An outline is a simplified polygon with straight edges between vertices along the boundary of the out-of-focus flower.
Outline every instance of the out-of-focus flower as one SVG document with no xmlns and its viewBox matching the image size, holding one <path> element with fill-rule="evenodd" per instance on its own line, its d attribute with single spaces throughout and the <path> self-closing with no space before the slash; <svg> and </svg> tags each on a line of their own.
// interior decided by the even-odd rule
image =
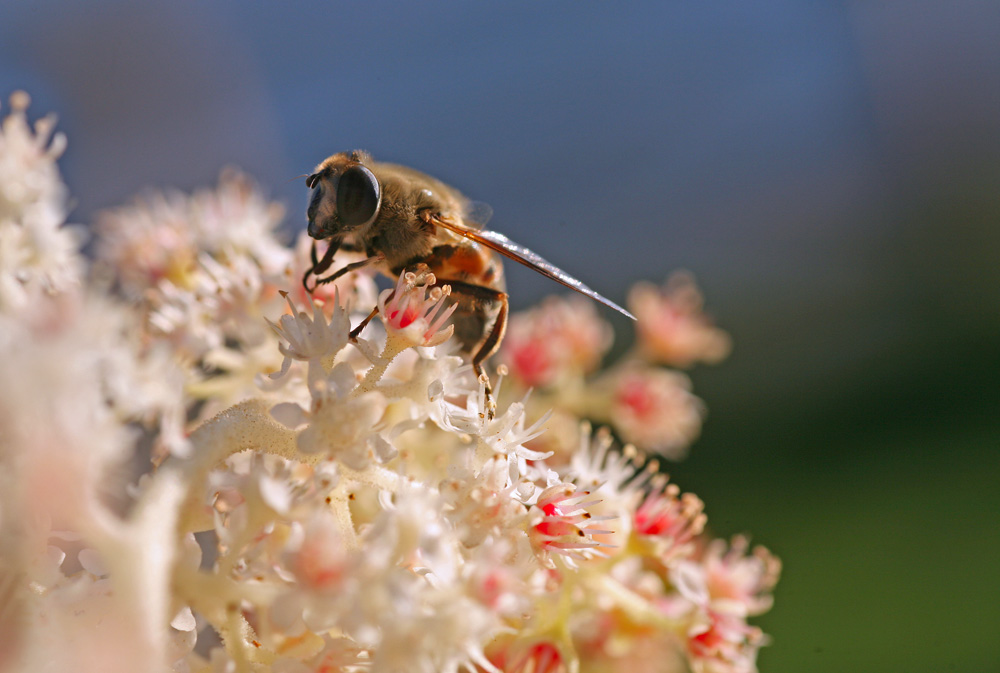
<svg viewBox="0 0 1000 673">
<path fill-rule="evenodd" d="M 610 671 L 624 671 L 630 673 L 658 673 L 662 671 L 689 671 L 688 656 L 683 642 L 671 633 L 651 628 L 623 630 L 620 625 L 615 623 L 615 615 L 598 614 L 605 618 L 590 626 L 591 633 L 579 633 L 586 649 L 580 651 L 581 673 L 606 673 Z"/>
<path fill-rule="evenodd" d="M 325 633 L 322 638 L 311 639 L 310 645 L 321 647 L 316 654 L 300 659 L 294 655 L 302 656 L 301 647 L 298 653 L 294 647 L 278 656 L 272 666 L 273 673 L 332 673 L 336 671 L 362 670 L 370 665 L 369 653 L 347 637 L 332 637 Z"/>
<path fill-rule="evenodd" d="M 332 512 L 321 510 L 314 512 L 297 539 L 297 545 L 289 558 L 289 569 L 298 583 L 307 591 L 321 593 L 331 591 L 337 591 L 341 584 L 349 578 L 351 558 L 339 529 L 339 523 Z"/>
<path fill-rule="evenodd" d="M 678 589 L 680 600 L 675 602 L 675 609 L 682 609 L 683 600 L 689 602 L 685 617 L 689 619 L 688 644 L 693 670 L 708 673 L 752 673 L 756 671 L 756 653 L 766 639 L 761 630 L 746 623 L 746 617 L 769 609 L 771 602 L 770 592 L 778 579 L 781 564 L 766 549 L 758 548 L 752 557 L 744 556 L 748 545 L 746 538 L 736 537 L 727 553 L 724 541 L 716 540 L 712 542 L 701 561 L 685 560 L 676 564 L 670 572 L 671 581 Z"/>
<path fill-rule="evenodd" d="M 181 193 L 153 194 L 131 205 L 103 212 L 97 224 L 98 237 L 97 258 L 116 273 L 122 290 L 126 296 L 137 298 L 164 280 L 180 288 L 189 288 L 199 250 L 196 230 L 190 219 L 187 199 Z"/>
<path fill-rule="evenodd" d="M 548 300 L 543 306 L 512 316 L 500 354 L 516 390 L 531 386 L 538 389 L 527 409 L 529 419 L 550 412 L 549 433 L 532 447 L 553 452 L 553 465 L 558 467 L 577 446 L 579 421 L 588 420 L 610 424 L 622 440 L 673 459 L 681 459 L 692 441 L 699 435 L 704 413 L 700 400 L 690 394 L 690 381 L 683 375 L 659 365 L 690 366 L 698 361 L 716 362 L 729 352 L 729 337 L 712 325 L 701 311 L 702 298 L 689 274 L 675 274 L 664 288 L 639 283 L 629 297 L 637 316 L 638 346 L 620 362 L 592 377 L 610 343 L 610 327 L 598 317 L 593 303 L 578 297 L 562 300 Z"/>
<path fill-rule="evenodd" d="M 613 390 L 607 417 L 624 440 L 678 461 L 684 456 L 689 445 L 700 433 L 702 418 L 704 413 L 701 401 L 690 392 L 690 380 L 682 374 L 667 370 L 638 367 L 628 367 L 617 373 L 613 383 Z"/>
<path fill-rule="evenodd" d="M 518 643 L 510 643 L 492 650 L 490 654 L 490 660 L 502 673 L 569 673 L 569 669 L 558 647 L 552 641 L 539 641 L 530 644 Z"/>
<path fill-rule="evenodd" d="M 56 160 L 66 147 L 66 138 L 61 134 L 53 134 L 55 119 L 51 116 L 40 119 L 32 130 L 27 121 L 26 111 L 31 99 L 23 92 L 18 92 L 10 97 L 11 112 L 0 122 L 0 312 L 10 311 L 23 306 L 39 294 L 64 291 L 79 284 L 86 264 L 78 252 L 84 237 L 78 228 L 63 226 L 67 210 L 67 192 L 60 178 Z"/>
<path fill-rule="evenodd" d="M 637 319 L 637 330 L 641 352 L 652 360 L 676 367 L 688 368 L 696 362 L 715 363 L 725 358 L 731 350 L 731 340 L 727 333 L 713 325 L 708 317 L 702 312 L 703 298 L 689 273 L 679 272 L 672 275 L 664 286 L 659 287 L 649 283 L 637 283 L 630 292 L 628 306 Z"/>
<path fill-rule="evenodd" d="M 204 190 L 190 197 L 178 192 L 152 193 L 128 206 L 103 212 L 97 225 L 100 236 L 97 248 L 98 259 L 113 270 L 125 294 L 134 298 L 166 281 L 179 288 L 190 289 L 196 281 L 198 256 L 206 254 L 224 263 L 238 257 L 250 257 L 266 276 L 280 274 L 291 262 L 291 252 L 275 239 L 275 232 L 284 212 L 280 205 L 266 202 L 249 178 L 231 169 L 223 171 L 216 190 Z"/>
<path fill-rule="evenodd" d="M 415 570 L 442 584 L 453 584 L 458 576 L 461 560 L 458 535 L 449 517 L 443 515 L 447 503 L 438 491 L 409 483 L 402 483 L 392 501 L 383 501 L 384 510 L 367 534 L 379 538 L 380 543 L 392 547 L 391 554 L 405 566 Z"/>
<path fill-rule="evenodd" d="M 254 346 L 264 340 L 266 335 L 261 313 L 265 305 L 276 303 L 277 295 L 267 296 L 274 289 L 265 286 L 260 270 L 250 258 L 240 257 L 221 263 L 206 255 L 201 255 L 188 278 L 190 286 L 184 287 L 165 282 L 159 284 L 156 291 L 147 293 L 150 300 L 149 325 L 155 337 L 163 338 L 173 346 L 179 357 L 194 360 L 210 357 L 214 351 L 225 347 L 228 341 Z"/>
<path fill-rule="evenodd" d="M 538 576 L 535 555 L 526 552 L 525 546 L 516 536 L 524 529 L 518 526 L 505 529 L 503 536 L 488 537 L 483 544 L 475 545 L 468 556 L 468 561 L 463 567 L 462 577 L 467 594 L 492 613 L 505 620 L 517 620 L 529 613 L 541 593 L 537 581 Z"/>
<path fill-rule="evenodd" d="M 579 377 L 595 370 L 612 341 L 612 332 L 609 324 L 601 320 L 593 303 L 581 297 L 560 298 L 550 297 L 540 307 L 511 316 L 503 343 L 500 356 L 514 378 L 526 387 L 545 387 L 567 377 Z"/>
<path fill-rule="evenodd" d="M 634 532 L 652 544 L 651 553 L 664 564 L 669 566 L 675 559 L 688 557 L 695 549 L 695 539 L 703 532 L 707 519 L 702 501 L 692 493 L 681 494 L 679 487 L 674 484 L 667 484 L 665 475 L 657 475 L 652 481 L 651 488 L 634 513 Z"/>
<path fill-rule="evenodd" d="M 740 607 L 734 607 L 735 611 L 750 616 L 762 614 L 771 608 L 773 601 L 772 591 L 778 580 L 781 569 L 781 562 L 765 548 L 758 545 L 748 556 L 749 540 L 744 536 L 737 536 L 732 539 L 728 549 L 724 540 L 712 540 L 704 551 L 702 562 L 706 573 L 706 582 L 709 593 L 714 601 L 729 601 Z"/>
</svg>

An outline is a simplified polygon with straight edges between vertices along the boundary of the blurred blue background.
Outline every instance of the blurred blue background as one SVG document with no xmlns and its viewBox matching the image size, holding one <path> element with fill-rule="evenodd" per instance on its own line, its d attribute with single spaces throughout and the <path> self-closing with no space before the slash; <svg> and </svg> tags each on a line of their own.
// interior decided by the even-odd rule
<svg viewBox="0 0 1000 673">
<path fill-rule="evenodd" d="M 0 97 L 20 88 L 32 93 L 32 115 L 56 110 L 70 143 L 61 165 L 77 204 L 70 220 L 89 224 L 100 209 L 121 203 L 146 187 L 213 185 L 223 165 L 239 165 L 288 208 L 288 231 L 304 227 L 305 186 L 292 180 L 335 151 L 356 148 L 430 172 L 495 208 L 491 225 L 543 254 L 618 302 L 638 279 L 660 280 L 680 266 L 694 271 L 717 321 L 734 335 L 737 350 L 724 365 L 694 371 L 695 388 L 712 410 L 703 437 L 672 476 L 705 499 L 714 533 L 751 532 L 786 561 L 773 612 L 758 621 L 775 639 L 760 657 L 762 672 L 1000 671 L 1000 415 L 1000 4 L 994 0 L 801 1 L 629 3 L 300 2 L 37 0 L 0 7 Z M 514 308 L 524 307 L 557 288 L 527 271 L 509 270 Z M 620 341 L 629 339 L 628 326 L 618 321 Z"/>
</svg>

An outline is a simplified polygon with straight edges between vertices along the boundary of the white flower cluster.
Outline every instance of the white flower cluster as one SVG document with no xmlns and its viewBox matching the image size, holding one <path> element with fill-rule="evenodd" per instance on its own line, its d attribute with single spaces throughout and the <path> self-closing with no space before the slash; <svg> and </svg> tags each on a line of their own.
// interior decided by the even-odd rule
<svg viewBox="0 0 1000 673">
<path fill-rule="evenodd" d="M 30 98 L 22 92 L 11 97 L 12 112 L 0 124 L 0 310 L 23 306 L 41 293 L 61 291 L 79 280 L 82 268 L 76 252 L 82 240 L 79 231 L 63 226 L 67 210 L 66 190 L 60 179 L 55 161 L 65 148 L 66 140 L 61 134 L 53 135 L 55 119 L 50 116 L 39 120 L 32 131 L 25 116 Z"/>
<path fill-rule="evenodd" d="M 494 416 L 486 411 L 485 387 L 449 340 L 448 297 L 427 273 L 406 274 L 378 297 L 372 278 L 354 274 L 309 296 L 299 283 L 310 257 L 305 239 L 289 250 L 274 237 L 280 214 L 239 174 L 226 172 L 217 189 L 192 195 L 155 195 L 104 216 L 89 282 L 76 237 L 61 226 L 65 197 L 45 127 L 31 131 L 18 98 L 0 136 L 0 475 L 0 671 L 243 673 L 503 671 L 509 673 L 646 670 L 751 673 L 764 635 L 745 620 L 768 609 L 780 563 L 764 549 L 705 539 L 702 502 L 674 486 L 636 448 L 619 448 L 609 431 L 583 428 L 571 456 L 556 456 L 537 447 L 549 417 L 528 423 L 525 398 L 510 400 Z M 364 314 L 377 304 L 382 318 L 358 340 L 349 337 L 354 306 Z"/>
</svg>

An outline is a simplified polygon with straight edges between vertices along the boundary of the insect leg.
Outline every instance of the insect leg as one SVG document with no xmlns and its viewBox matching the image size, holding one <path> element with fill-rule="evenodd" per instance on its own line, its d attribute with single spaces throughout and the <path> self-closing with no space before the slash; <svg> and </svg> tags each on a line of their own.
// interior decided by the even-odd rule
<svg viewBox="0 0 1000 673">
<path fill-rule="evenodd" d="M 356 340 L 362 331 L 367 325 L 379 312 L 378 306 L 377 305 L 362 322 L 350 332 L 349 337 L 352 341 Z"/>
<path fill-rule="evenodd" d="M 379 254 L 363 260 L 349 264 L 339 269 L 331 275 L 324 278 L 317 278 L 315 285 L 310 291 L 307 285 L 306 288 L 310 292 L 320 285 L 330 283 L 335 281 L 344 275 L 348 273 L 364 267 L 373 263 L 384 261 L 384 256 Z M 304 283 L 309 274 L 307 273 Z"/>
<path fill-rule="evenodd" d="M 499 309 L 490 331 L 486 338 L 472 357 L 472 365 L 480 379 L 485 380 L 487 412 L 489 419 L 494 418 L 496 404 L 493 395 L 492 387 L 489 378 L 486 374 L 483 363 L 497 351 L 502 340 L 506 330 L 509 306 L 508 301 L 508 295 L 504 292 L 491 288 L 453 280 L 442 280 L 435 284 L 440 285 L 450 285 L 453 294 L 460 294 L 475 299 L 491 302 L 499 302 Z"/>
<path fill-rule="evenodd" d="M 380 261 L 384 258 L 380 255 L 376 255 L 357 262 L 348 264 L 338 270 L 331 275 L 317 280 L 316 285 L 331 283 L 350 272 L 364 267 L 372 263 Z"/>
<path fill-rule="evenodd" d="M 311 245 L 310 256 L 312 264 L 311 268 L 307 270 L 303 277 L 302 283 L 307 292 L 311 293 L 319 283 L 315 285 L 310 289 L 308 284 L 308 280 L 311 275 L 318 275 L 328 269 L 331 265 L 335 254 L 339 248 L 339 242 L 332 239 L 321 261 L 318 259 L 317 252 L 316 241 L 314 240 Z"/>
<path fill-rule="evenodd" d="M 426 278 L 429 271 L 426 264 L 420 263 L 410 267 L 410 268 L 417 278 L 416 283 L 419 286 L 423 286 L 426 282 Z M 360 333 L 367 325 L 379 312 L 377 305 L 368 316 L 355 328 L 350 333 L 350 339 L 356 340 Z M 390 301 L 394 295 L 396 290 L 394 289 L 387 300 Z M 381 254 L 369 259 L 382 258 Z"/>
</svg>

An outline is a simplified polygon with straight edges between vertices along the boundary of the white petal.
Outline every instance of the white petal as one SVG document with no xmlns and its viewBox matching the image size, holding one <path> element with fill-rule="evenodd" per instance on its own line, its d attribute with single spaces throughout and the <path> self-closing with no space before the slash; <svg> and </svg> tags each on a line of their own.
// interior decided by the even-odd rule
<svg viewBox="0 0 1000 673">
<path fill-rule="evenodd" d="M 287 513 L 291 504 L 291 493 L 286 483 L 270 477 L 264 476 L 259 479 L 259 487 L 261 495 L 265 502 L 274 510 L 279 513 Z"/>
<path fill-rule="evenodd" d="M 171 627 L 178 630 L 187 632 L 192 631 L 196 628 L 196 620 L 190 608 L 188 607 L 184 607 L 174 616 L 170 623 Z"/>
<path fill-rule="evenodd" d="M 82 567 L 88 572 L 97 576 L 104 576 L 108 574 L 107 569 L 98 553 L 92 549 L 86 548 L 79 551 L 78 555 L 78 559 Z"/>
<path fill-rule="evenodd" d="M 398 453 L 395 447 L 380 435 L 376 435 L 372 441 L 374 445 L 374 452 L 379 461 L 384 463 L 395 458 Z"/>
<path fill-rule="evenodd" d="M 704 571 L 699 565 L 688 561 L 680 561 L 670 572 L 670 579 L 682 596 L 697 605 L 704 606 L 709 602 L 709 593 L 705 582 Z"/>
<path fill-rule="evenodd" d="M 47 546 L 46 556 L 58 567 L 61 566 L 67 554 L 61 549 L 55 546 Z"/>
<path fill-rule="evenodd" d="M 337 397 L 343 397 L 357 385 L 357 378 L 354 370 L 352 366 L 345 362 L 338 364 L 333 368 L 328 377 L 328 381 L 332 388 L 336 391 Z"/>
<path fill-rule="evenodd" d="M 270 413 L 274 419 L 289 429 L 295 429 L 307 422 L 308 417 L 304 410 L 298 404 L 287 402 L 285 403 L 280 403 L 271 408 Z"/>
<path fill-rule="evenodd" d="M 441 380 L 435 379 L 428 386 L 427 394 L 430 401 L 435 402 L 442 398 L 444 394 L 444 386 Z"/>
</svg>

